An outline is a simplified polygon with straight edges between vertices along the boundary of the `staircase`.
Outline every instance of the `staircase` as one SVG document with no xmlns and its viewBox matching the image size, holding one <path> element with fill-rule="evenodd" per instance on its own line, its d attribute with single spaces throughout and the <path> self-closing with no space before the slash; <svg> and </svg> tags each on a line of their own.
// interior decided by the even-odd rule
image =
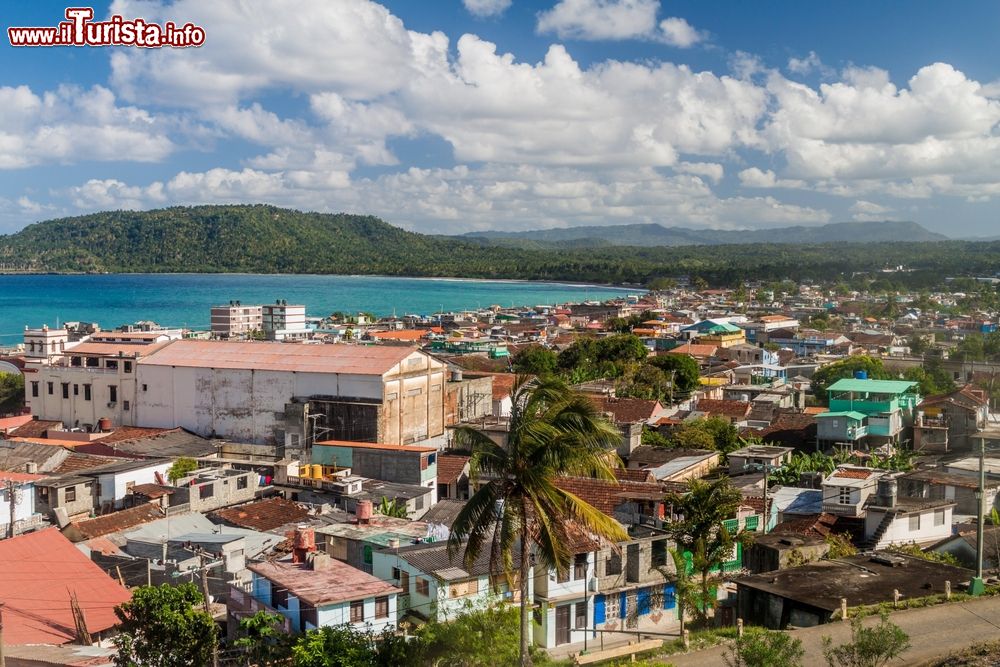
<svg viewBox="0 0 1000 667">
<path fill-rule="evenodd" d="M 871 537 L 866 539 L 861 545 L 864 550 L 872 550 L 877 548 L 881 540 L 896 516 L 896 512 L 890 511 L 884 515 L 882 520 Z"/>
</svg>

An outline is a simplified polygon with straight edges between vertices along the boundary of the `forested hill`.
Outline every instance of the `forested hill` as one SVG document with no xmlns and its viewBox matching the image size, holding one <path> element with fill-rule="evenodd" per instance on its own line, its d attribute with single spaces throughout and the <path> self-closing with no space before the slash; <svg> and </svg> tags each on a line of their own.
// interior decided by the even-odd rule
<svg viewBox="0 0 1000 667">
<path fill-rule="evenodd" d="M 839 280 L 863 272 L 906 284 L 937 284 L 943 276 L 993 273 L 1000 269 L 1000 243 L 945 241 L 922 243 L 751 244 L 668 247 L 601 246 L 597 247 L 515 247 L 473 239 L 429 236 L 408 232 L 371 216 L 307 213 L 262 205 L 178 207 L 144 212 L 113 211 L 36 223 L 10 236 L 0 236 L 0 263 L 53 272 L 222 272 L 368 274 L 486 278 L 510 278 L 644 284 L 655 278 L 685 275 L 703 278 L 712 284 L 733 284 L 746 279 Z M 899 265 L 906 267 L 906 272 L 881 274 Z"/>
</svg>

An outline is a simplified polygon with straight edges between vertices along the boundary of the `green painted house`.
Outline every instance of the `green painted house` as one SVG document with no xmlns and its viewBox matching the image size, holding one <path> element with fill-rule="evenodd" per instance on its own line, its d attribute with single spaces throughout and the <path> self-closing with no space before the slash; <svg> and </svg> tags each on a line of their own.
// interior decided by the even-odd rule
<svg viewBox="0 0 1000 667">
<path fill-rule="evenodd" d="M 828 411 L 817 415 L 817 436 L 820 446 L 838 444 L 851 444 L 877 445 L 887 442 L 899 442 L 904 431 L 912 427 L 915 408 L 920 399 L 915 381 L 878 380 L 863 378 L 840 379 L 828 388 Z"/>
</svg>

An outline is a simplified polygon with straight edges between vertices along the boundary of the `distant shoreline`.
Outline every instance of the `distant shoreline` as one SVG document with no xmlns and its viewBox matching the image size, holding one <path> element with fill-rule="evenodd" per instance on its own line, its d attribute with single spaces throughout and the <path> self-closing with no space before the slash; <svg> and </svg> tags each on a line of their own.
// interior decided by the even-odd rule
<svg viewBox="0 0 1000 667">
<path fill-rule="evenodd" d="M 63 271 L 0 271 L 0 276 L 141 276 L 209 276 L 213 275 L 291 277 L 298 276 L 364 278 L 380 278 L 437 281 L 496 283 L 544 284 L 571 287 L 589 287 L 612 290 L 635 290 L 644 294 L 650 290 L 643 285 L 628 283 L 599 283 L 587 281 L 534 280 L 530 279 L 458 277 L 450 276 L 417 276 L 374 274 L 303 273 L 262 273 L 240 272 L 194 272 L 158 272 L 154 271 L 132 272 L 85 272 Z"/>
</svg>

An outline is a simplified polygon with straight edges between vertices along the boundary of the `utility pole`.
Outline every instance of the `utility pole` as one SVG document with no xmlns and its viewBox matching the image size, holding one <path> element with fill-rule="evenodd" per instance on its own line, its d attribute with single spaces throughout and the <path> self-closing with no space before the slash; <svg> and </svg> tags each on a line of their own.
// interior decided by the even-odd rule
<svg viewBox="0 0 1000 667">
<path fill-rule="evenodd" d="M 212 614 L 210 604 L 210 594 L 208 580 L 208 570 L 224 563 L 222 559 L 215 563 L 206 563 L 206 559 L 212 560 L 216 557 L 212 554 L 207 552 L 202 549 L 188 544 L 185 549 L 197 555 L 199 559 L 199 567 L 190 569 L 183 573 L 178 571 L 171 575 L 175 577 L 190 573 L 192 577 L 192 583 L 195 572 L 199 572 L 205 612 L 212 618 Z M 212 667 L 218 667 L 219 663 L 218 652 L 218 644 L 217 640 L 213 642 L 212 653 Z"/>
<path fill-rule="evenodd" d="M 15 523 L 16 505 L 17 501 L 16 496 L 16 488 L 13 480 L 9 480 L 6 486 L 9 503 L 9 521 L 7 531 L 7 538 L 13 538 L 15 534 Z M 0 663 L 0 667 L 2 667 L 2 663 Z"/>
<path fill-rule="evenodd" d="M 980 436 L 979 482 L 976 492 L 978 506 L 976 564 L 976 576 L 970 583 L 968 594 L 975 595 L 984 594 L 985 588 L 983 577 L 984 539 L 984 530 L 985 514 L 984 507 L 986 494 L 985 489 L 985 437 Z"/>
</svg>

